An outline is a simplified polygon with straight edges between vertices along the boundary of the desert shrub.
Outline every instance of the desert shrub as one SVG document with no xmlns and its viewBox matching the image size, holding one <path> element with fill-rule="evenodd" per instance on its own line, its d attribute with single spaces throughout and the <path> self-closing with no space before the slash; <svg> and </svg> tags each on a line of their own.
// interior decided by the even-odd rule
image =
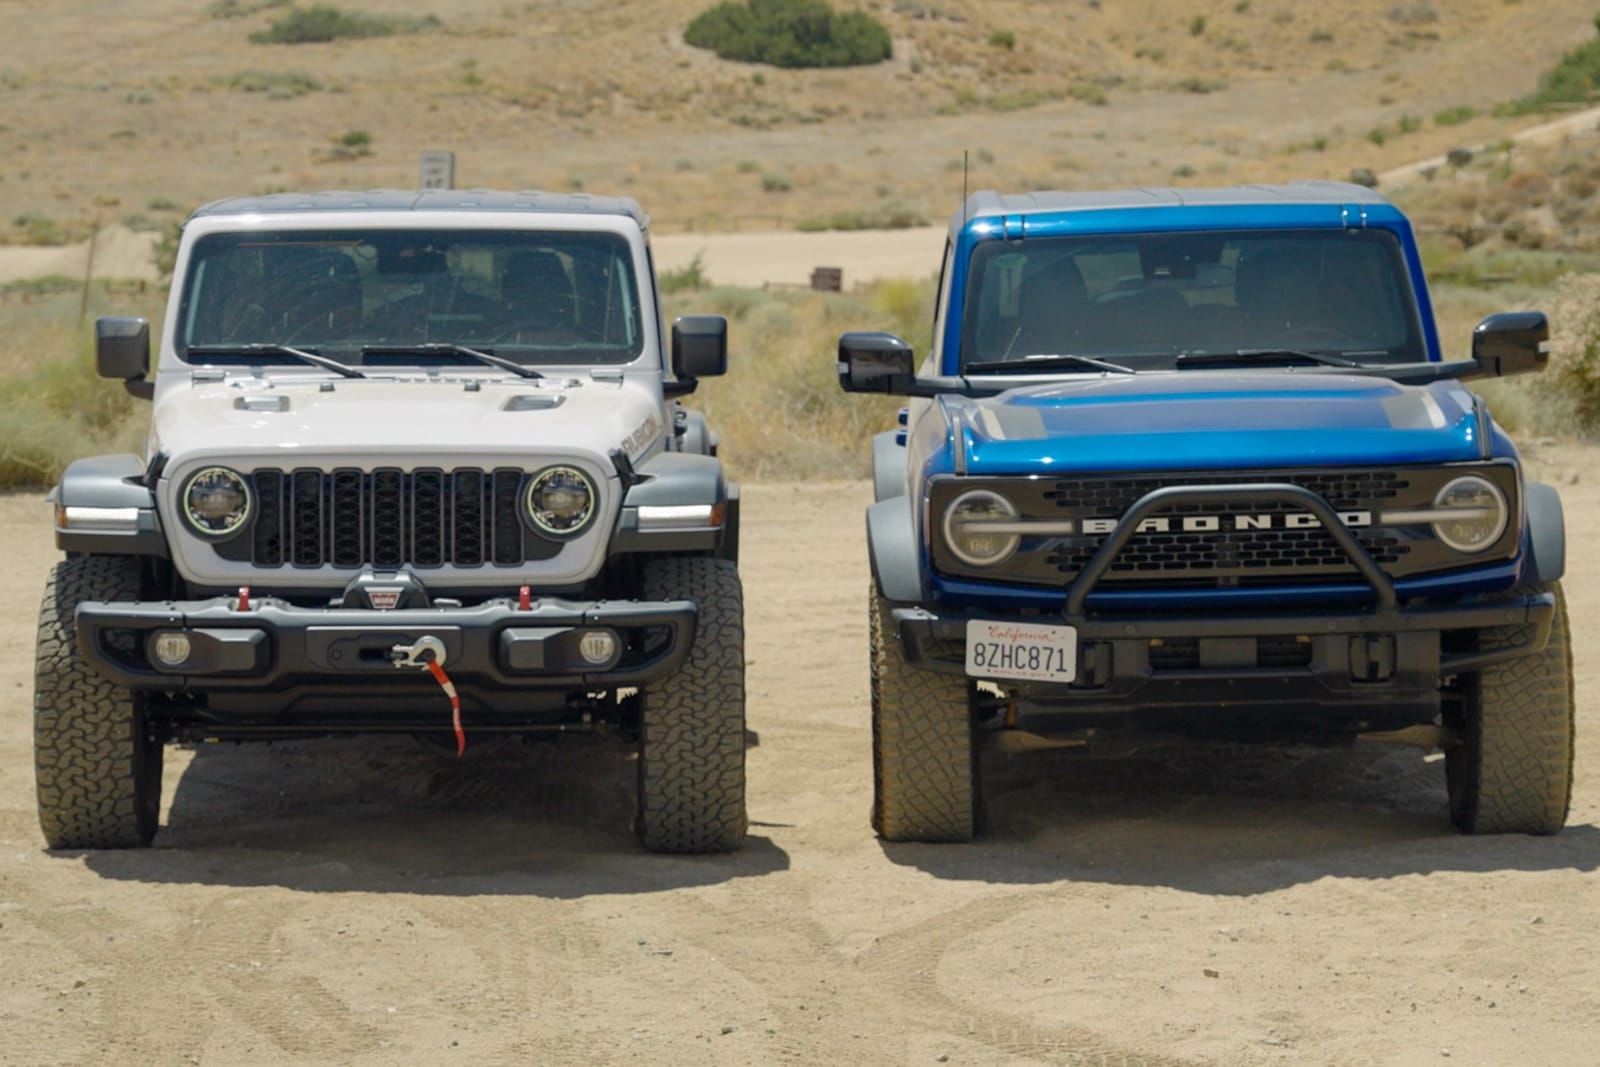
<svg viewBox="0 0 1600 1067">
<path fill-rule="evenodd" d="M 1556 297 L 1551 306 L 1552 336 L 1550 367 L 1541 384 L 1565 399 L 1579 428 L 1588 434 L 1600 430 L 1600 276 L 1593 274 L 1573 274 L 1558 282 Z"/>
<path fill-rule="evenodd" d="M 267 29 L 250 34 L 249 41 L 259 44 L 287 44 L 320 43 L 342 39 L 379 37 L 407 33 L 414 33 L 438 27 L 441 22 L 433 15 L 421 16 L 377 15 L 319 4 L 306 8 L 295 8 L 272 22 Z"/>
<path fill-rule="evenodd" d="M 320 90 L 323 86 L 315 77 L 300 71 L 279 71 L 245 70 L 231 75 L 224 80 L 225 87 L 233 91 L 264 94 L 273 99 L 283 99 L 296 97 Z"/>
<path fill-rule="evenodd" d="M 1588 42 L 1564 54 L 1552 68 L 1543 75 L 1537 88 L 1531 93 L 1512 102 L 1505 110 L 1514 115 L 1543 111 L 1564 104 L 1579 104 L 1588 102 L 1596 91 L 1600 89 L 1600 35 Z M 1596 27 L 1600 31 L 1600 16 L 1596 17 Z"/>
<path fill-rule="evenodd" d="M 709 279 L 704 271 L 703 252 L 697 252 L 687 264 L 680 268 L 659 270 L 657 275 L 658 287 L 663 294 L 670 294 L 702 290 L 709 287 Z"/>
<path fill-rule="evenodd" d="M 1008 30 L 994 30 L 989 35 L 988 42 L 991 46 L 1007 50 L 1014 50 L 1016 42 L 1015 32 Z"/>
<path fill-rule="evenodd" d="M 23 243 L 31 245 L 54 246 L 68 243 L 69 236 L 65 228 L 55 220 L 39 212 L 29 211 L 13 217 L 13 225 L 21 231 L 20 238 Z"/>
<path fill-rule="evenodd" d="M 870 208 L 835 212 L 830 215 L 810 217 L 800 220 L 795 229 L 805 232 L 836 231 L 881 230 L 905 229 L 927 225 L 927 219 L 922 213 L 903 203 L 896 201 L 886 201 Z"/>
<path fill-rule="evenodd" d="M 761 179 L 761 186 L 764 192 L 771 193 L 786 193 L 792 189 L 792 182 L 785 174 L 770 172 L 763 175 Z"/>
<path fill-rule="evenodd" d="M 726 0 L 696 16 L 684 30 L 685 43 L 711 51 L 724 59 L 761 63 L 786 68 L 846 67 L 877 63 L 892 57 L 892 42 L 885 26 L 865 12 L 836 12 L 823 0 Z"/>
<path fill-rule="evenodd" d="M 1459 105 L 1443 109 L 1434 114 L 1433 120 L 1436 126 L 1445 127 L 1459 125 L 1477 116 L 1477 110 L 1471 106 Z"/>
</svg>

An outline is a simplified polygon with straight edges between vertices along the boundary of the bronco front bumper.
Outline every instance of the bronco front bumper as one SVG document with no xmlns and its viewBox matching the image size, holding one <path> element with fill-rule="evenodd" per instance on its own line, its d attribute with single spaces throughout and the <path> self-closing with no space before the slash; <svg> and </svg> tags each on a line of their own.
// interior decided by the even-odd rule
<svg viewBox="0 0 1600 1067">
<path fill-rule="evenodd" d="M 578 601 L 544 597 L 523 605 L 503 598 L 468 607 L 434 607 L 391 610 L 300 607 L 275 597 L 243 602 L 230 596 L 193 601 L 85 602 L 77 608 L 77 635 L 81 650 L 95 669 L 116 683 L 136 689 L 175 691 L 274 690 L 309 685 L 371 689 L 424 664 L 404 651 L 424 646 L 441 649 L 449 675 L 468 686 L 504 690 L 595 691 L 645 685 L 676 671 L 688 655 L 695 635 L 697 608 L 693 601 Z"/>
</svg>

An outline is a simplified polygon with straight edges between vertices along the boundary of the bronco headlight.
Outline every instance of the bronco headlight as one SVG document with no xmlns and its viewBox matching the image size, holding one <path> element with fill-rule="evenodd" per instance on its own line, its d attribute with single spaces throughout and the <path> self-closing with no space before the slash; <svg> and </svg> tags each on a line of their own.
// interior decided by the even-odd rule
<svg viewBox="0 0 1600 1067">
<path fill-rule="evenodd" d="M 530 480 L 525 498 L 526 513 L 537 530 L 547 535 L 558 538 L 572 537 L 582 532 L 594 517 L 597 498 L 595 486 L 586 474 L 572 466 L 553 466 L 537 472 Z"/>
<path fill-rule="evenodd" d="M 249 523 L 253 510 L 252 493 L 244 477 L 231 469 L 220 467 L 208 467 L 197 472 L 188 479 L 180 496 L 183 515 L 191 529 L 207 538 L 226 538 L 238 532 Z"/>
<path fill-rule="evenodd" d="M 1009 558 L 1020 545 L 1020 535 L 1002 524 L 1014 523 L 1018 515 L 1016 508 L 1003 495 L 987 490 L 974 490 L 959 495 L 946 510 L 942 525 L 946 543 L 955 557 L 972 566 L 983 567 L 995 565 Z"/>
<path fill-rule="evenodd" d="M 1459 513 L 1459 517 L 1441 518 L 1430 525 L 1436 536 L 1449 547 L 1463 553 L 1477 553 L 1491 547 L 1505 531 L 1509 519 L 1507 503 L 1501 490 L 1489 481 L 1479 476 L 1470 475 L 1454 479 L 1444 486 L 1434 499 L 1435 512 Z"/>
</svg>

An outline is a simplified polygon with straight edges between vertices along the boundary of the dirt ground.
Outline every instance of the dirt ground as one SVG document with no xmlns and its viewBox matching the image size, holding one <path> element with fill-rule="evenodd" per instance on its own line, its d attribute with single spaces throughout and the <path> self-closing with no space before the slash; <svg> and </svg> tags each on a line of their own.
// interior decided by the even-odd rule
<svg viewBox="0 0 1600 1067">
<path fill-rule="evenodd" d="M 1576 796 L 1568 830 L 1550 839 L 1456 837 L 1446 822 L 1442 767 L 1407 749 L 1247 755 L 1232 751 L 1085 763 L 1057 754 L 986 757 L 993 831 L 973 846 L 883 845 L 870 833 L 862 510 L 871 493 L 864 484 L 747 486 L 743 568 L 748 600 L 751 839 L 738 855 L 680 859 L 639 853 L 628 831 L 633 769 L 620 743 L 591 738 L 529 748 L 483 745 L 460 761 L 400 739 L 169 750 L 162 830 L 151 851 L 47 854 L 35 826 L 29 720 L 33 618 L 53 549 L 39 495 L 0 497 L 0 540 L 13 554 L 0 574 L 0 686 L 13 704 L 0 733 L 0 1064 L 883 1063 L 1165 1065 L 1590 1065 L 1600 1059 L 1600 733 L 1595 729 L 1600 603 L 1600 485 L 1585 481 L 1600 451 L 1546 445 L 1539 460 L 1566 495 L 1580 723 Z"/>
</svg>

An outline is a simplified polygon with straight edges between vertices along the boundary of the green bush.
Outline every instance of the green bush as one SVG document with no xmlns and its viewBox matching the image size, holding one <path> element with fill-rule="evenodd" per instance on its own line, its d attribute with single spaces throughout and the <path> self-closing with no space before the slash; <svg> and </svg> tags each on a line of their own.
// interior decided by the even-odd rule
<svg viewBox="0 0 1600 1067">
<path fill-rule="evenodd" d="M 1458 105 L 1440 110 L 1434 115 L 1433 120 L 1436 126 L 1447 127 L 1458 125 L 1469 121 L 1477 115 L 1476 109 L 1470 106 Z"/>
<path fill-rule="evenodd" d="M 316 5 L 306 8 L 296 8 L 272 22 L 267 29 L 250 34 L 249 41 L 259 44 L 287 44 L 320 43 L 349 38 L 367 38 L 419 32 L 438 27 L 441 22 L 434 16 L 419 16 L 377 15 L 354 11 L 348 11 L 329 5 Z"/>
<path fill-rule="evenodd" d="M 250 93 L 262 93 L 273 99 L 284 99 L 301 96 L 321 89 L 323 85 L 314 77 L 301 71 L 277 71 L 245 70 L 227 77 L 224 84 L 229 90 Z"/>
<path fill-rule="evenodd" d="M 721 58 L 791 68 L 841 67 L 873 64 L 891 58 L 892 46 L 888 30 L 872 16 L 863 12 L 836 12 L 823 0 L 727 0 L 699 14 L 685 29 L 684 39 L 689 45 L 713 51 Z"/>
<path fill-rule="evenodd" d="M 1600 36 L 1564 54 L 1556 65 L 1544 74 L 1537 89 L 1512 103 L 1504 109 L 1512 115 L 1518 115 L 1544 111 L 1563 104 L 1586 104 L 1600 87 Z M 1596 17 L 1596 27 L 1600 31 L 1600 16 Z"/>
<path fill-rule="evenodd" d="M 663 269 L 658 271 L 658 287 L 662 293 L 669 294 L 702 290 L 709 287 L 709 279 L 704 270 L 703 252 L 697 252 L 688 264 L 676 269 Z"/>
</svg>

